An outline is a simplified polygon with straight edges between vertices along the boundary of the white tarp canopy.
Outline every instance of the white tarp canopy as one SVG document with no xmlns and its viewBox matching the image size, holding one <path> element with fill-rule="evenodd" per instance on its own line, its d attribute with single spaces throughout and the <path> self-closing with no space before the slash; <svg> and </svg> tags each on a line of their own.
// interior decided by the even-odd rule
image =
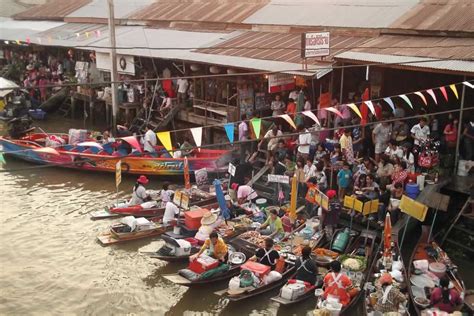
<svg viewBox="0 0 474 316">
<path fill-rule="evenodd" d="M 13 91 L 13 89 L 18 88 L 20 87 L 14 82 L 10 80 L 0 77 L 0 97 L 4 97 Z M 7 89 L 10 88 L 12 89 Z"/>
</svg>

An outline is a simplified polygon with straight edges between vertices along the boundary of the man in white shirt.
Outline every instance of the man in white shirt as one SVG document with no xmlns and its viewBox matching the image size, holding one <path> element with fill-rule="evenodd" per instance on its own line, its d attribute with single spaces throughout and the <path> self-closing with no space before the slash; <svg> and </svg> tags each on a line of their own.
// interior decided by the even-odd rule
<svg viewBox="0 0 474 316">
<path fill-rule="evenodd" d="M 176 205 L 171 202 L 167 202 L 165 208 L 163 219 L 163 223 L 166 227 L 167 224 L 168 226 L 170 222 L 175 219 L 175 216 L 179 214 L 179 209 Z"/>
<path fill-rule="evenodd" d="M 430 130 L 427 124 L 427 119 L 423 117 L 419 120 L 419 124 L 414 125 L 410 131 L 412 136 L 414 140 L 414 145 L 419 146 L 422 142 L 427 140 L 430 134 Z"/>
<path fill-rule="evenodd" d="M 155 153 L 156 151 L 154 147 L 157 145 L 157 139 L 156 135 L 153 131 L 150 126 L 147 126 L 147 130 L 142 140 L 144 146 L 144 150 L 150 153 Z"/>
<path fill-rule="evenodd" d="M 177 92 L 178 99 L 177 97 L 178 105 L 184 104 L 183 103 L 185 102 L 186 98 L 187 91 L 189 86 L 189 83 L 187 79 L 183 78 L 179 78 L 177 81 Z"/>
<path fill-rule="evenodd" d="M 398 146 L 396 141 L 392 139 L 391 141 L 390 139 L 388 146 L 385 151 L 385 154 L 391 158 L 389 159 L 395 160 L 396 158 L 401 159 L 402 159 L 403 155 L 404 154 L 402 149 Z"/>
<path fill-rule="evenodd" d="M 308 158 L 310 149 L 310 144 L 312 139 L 311 134 L 302 124 L 300 124 L 297 129 L 299 134 L 298 139 L 298 155 L 303 157 L 306 160 Z"/>
<path fill-rule="evenodd" d="M 277 125 L 273 125 L 273 127 L 266 132 L 266 133 L 260 142 L 259 141 L 258 148 L 260 149 L 262 145 L 265 141 L 268 141 L 267 148 L 267 156 L 266 159 L 268 164 L 270 157 L 272 157 L 277 147 L 279 138 L 281 136 L 283 136 L 283 134 L 279 129 Z"/>
</svg>

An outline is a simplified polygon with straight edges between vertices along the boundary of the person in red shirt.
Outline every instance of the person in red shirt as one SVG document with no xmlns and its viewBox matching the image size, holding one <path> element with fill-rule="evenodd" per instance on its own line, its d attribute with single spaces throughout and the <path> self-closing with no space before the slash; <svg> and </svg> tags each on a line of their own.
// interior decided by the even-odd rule
<svg viewBox="0 0 474 316">
<path fill-rule="evenodd" d="M 290 116 L 294 117 L 296 113 L 296 105 L 293 99 L 291 97 L 287 105 L 286 114 L 290 115 Z"/>
<path fill-rule="evenodd" d="M 400 162 L 395 163 L 394 170 L 391 176 L 392 184 L 393 186 L 397 183 L 401 183 L 403 186 L 408 176 L 408 172 L 406 169 L 406 163 L 402 161 Z"/>
<path fill-rule="evenodd" d="M 338 261 L 332 261 L 330 265 L 331 270 L 328 272 L 324 278 L 324 293 L 323 295 L 326 300 L 330 296 L 337 297 L 342 305 L 345 306 L 350 302 L 351 298 L 348 290 L 352 287 L 352 283 L 349 277 L 341 272 L 341 263 Z"/>
<path fill-rule="evenodd" d="M 445 277 L 440 279 L 440 287 L 435 288 L 431 293 L 431 305 L 436 308 L 440 309 L 440 310 L 448 313 L 452 313 L 456 308 L 456 306 L 462 304 L 462 300 L 457 290 L 453 288 L 449 290 L 449 279 Z"/>
</svg>

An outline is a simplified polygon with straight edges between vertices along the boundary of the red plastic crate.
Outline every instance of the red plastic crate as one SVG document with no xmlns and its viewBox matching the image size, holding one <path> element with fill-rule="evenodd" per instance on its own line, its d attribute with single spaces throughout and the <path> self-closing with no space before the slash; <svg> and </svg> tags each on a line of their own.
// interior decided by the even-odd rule
<svg viewBox="0 0 474 316">
<path fill-rule="evenodd" d="M 201 224 L 201 220 L 204 214 L 210 211 L 207 209 L 197 209 L 199 210 L 188 211 L 184 213 L 185 219 L 185 226 L 190 230 L 197 230 L 200 228 Z"/>
<path fill-rule="evenodd" d="M 242 265 L 241 266 L 241 270 L 249 270 L 253 272 L 257 277 L 261 278 L 269 273 L 271 269 L 271 267 L 257 262 L 252 261 L 248 261 Z"/>
<path fill-rule="evenodd" d="M 193 261 L 189 264 L 188 269 L 198 274 L 201 274 L 207 271 L 215 268 L 218 266 L 219 262 L 216 260 L 207 256 L 206 257 L 208 258 L 207 262 L 204 261 L 202 256 Z"/>
</svg>

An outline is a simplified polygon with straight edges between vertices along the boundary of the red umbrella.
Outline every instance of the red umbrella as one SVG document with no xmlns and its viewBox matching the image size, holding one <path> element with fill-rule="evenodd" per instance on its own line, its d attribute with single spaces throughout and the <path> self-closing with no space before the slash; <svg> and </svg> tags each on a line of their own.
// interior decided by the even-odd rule
<svg viewBox="0 0 474 316">
<path fill-rule="evenodd" d="M 391 256 L 391 239 L 392 229 L 390 213 L 388 211 L 386 214 L 384 226 L 384 233 L 383 231 L 384 237 L 384 256 Z"/>
</svg>

